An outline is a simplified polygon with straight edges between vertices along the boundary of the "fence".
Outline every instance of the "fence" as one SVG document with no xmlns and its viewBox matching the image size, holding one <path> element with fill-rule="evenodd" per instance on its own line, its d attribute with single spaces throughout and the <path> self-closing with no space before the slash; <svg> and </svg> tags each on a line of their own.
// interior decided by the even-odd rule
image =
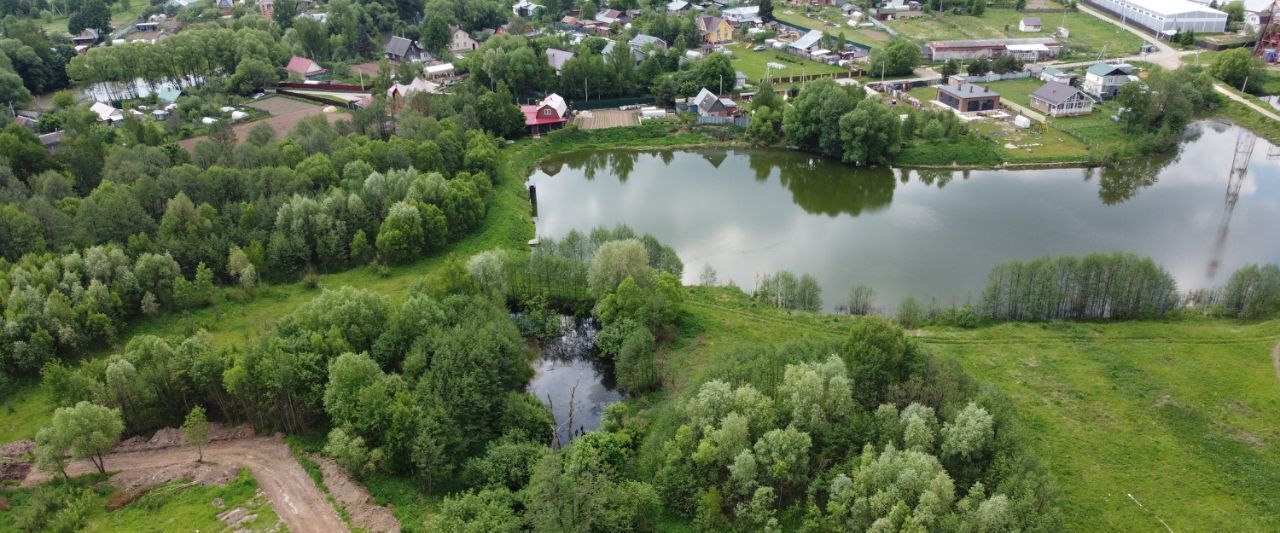
<svg viewBox="0 0 1280 533">
<path fill-rule="evenodd" d="M 951 78 L 970 83 L 985 83 L 1004 80 L 1023 79 L 1030 78 L 1032 73 L 1028 70 L 1017 72 L 1013 72 L 1001 74 L 994 73 L 994 72 L 979 76 L 971 75 L 961 75 L 959 74 L 951 76 Z"/>
<path fill-rule="evenodd" d="M 848 79 L 855 78 L 864 74 L 861 70 L 856 71 L 833 72 L 814 74 L 800 74 L 788 76 L 776 76 L 769 79 L 770 83 L 774 84 L 793 83 L 805 83 L 819 79 L 825 78 L 842 79 Z"/>
<path fill-rule="evenodd" d="M 750 124 L 750 117 L 729 117 L 707 116 L 699 116 L 696 123 L 700 125 L 734 125 L 740 127 L 745 128 Z"/>
<path fill-rule="evenodd" d="M 276 93 L 282 95 L 308 100 L 327 105 L 332 105 L 341 107 L 354 108 L 354 102 L 344 100 L 335 98 L 327 98 L 323 96 L 296 92 L 277 88 Z"/>
<path fill-rule="evenodd" d="M 595 99 L 589 100 L 571 100 L 567 102 L 574 110 L 587 110 L 613 108 L 630 105 L 650 105 L 654 104 L 656 100 L 651 97 L 631 97 L 629 98 Z"/>
<path fill-rule="evenodd" d="M 1044 123 L 1046 120 L 1044 115 L 1036 111 L 1003 98 L 1000 101 L 1000 105 L 1009 110 L 1027 117 L 1032 120 L 1037 122 Z"/>
<path fill-rule="evenodd" d="M 371 91 L 373 85 L 362 86 L 360 85 L 353 85 L 326 81 L 326 82 L 313 83 L 283 82 L 277 84 L 277 86 L 289 89 L 317 90 L 336 91 L 365 92 Z"/>
</svg>

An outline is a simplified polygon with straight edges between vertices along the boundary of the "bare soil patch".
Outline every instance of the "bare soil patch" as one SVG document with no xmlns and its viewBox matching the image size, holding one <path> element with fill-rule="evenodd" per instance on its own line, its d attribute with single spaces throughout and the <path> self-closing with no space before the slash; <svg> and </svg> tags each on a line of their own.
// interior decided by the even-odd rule
<svg viewBox="0 0 1280 533">
<path fill-rule="evenodd" d="M 290 133 L 296 124 L 305 118 L 317 115 L 324 115 L 331 124 L 335 123 L 340 120 L 350 120 L 350 115 L 343 110 L 333 113 L 322 113 L 324 106 L 319 104 L 280 96 L 269 96 L 248 105 L 267 112 L 272 116 L 262 120 L 238 124 L 233 129 L 237 139 L 244 139 L 253 128 L 264 123 L 270 126 L 275 132 L 277 137 L 283 137 Z M 188 150 L 192 149 L 197 142 L 206 138 L 206 136 L 199 136 L 179 141 L 179 145 Z"/>
<path fill-rule="evenodd" d="M 579 128 L 587 130 L 629 126 L 638 124 L 637 112 L 614 109 L 597 109 L 580 111 L 575 119 L 575 123 Z"/>
<path fill-rule="evenodd" d="M 310 457 L 319 465 L 325 483 L 334 499 L 340 503 L 347 512 L 355 527 L 377 533 L 398 533 L 401 529 L 401 525 L 389 508 L 377 505 L 364 487 L 352 479 L 342 467 L 330 459 L 314 455 Z"/>
<path fill-rule="evenodd" d="M 347 531 L 347 527 L 330 504 L 323 493 L 292 455 L 280 434 L 267 437 L 250 437 L 244 427 L 211 427 L 211 438 L 218 439 L 204 446 L 205 464 L 194 463 L 198 453 L 194 447 L 173 445 L 161 447 L 164 443 L 181 442 L 180 433 L 175 438 L 173 430 L 163 430 L 145 442 L 133 440 L 105 457 L 107 471 L 116 472 L 111 482 L 140 488 L 149 483 L 153 484 L 184 477 L 211 483 L 230 481 L 238 468 L 247 468 L 253 475 L 275 511 L 290 531 L 297 533 L 323 533 Z M 96 468 L 88 459 L 70 462 L 66 470 L 68 474 L 74 476 L 95 472 Z M 22 486 L 32 486 L 49 480 L 52 475 L 33 469 L 23 480 Z"/>
</svg>

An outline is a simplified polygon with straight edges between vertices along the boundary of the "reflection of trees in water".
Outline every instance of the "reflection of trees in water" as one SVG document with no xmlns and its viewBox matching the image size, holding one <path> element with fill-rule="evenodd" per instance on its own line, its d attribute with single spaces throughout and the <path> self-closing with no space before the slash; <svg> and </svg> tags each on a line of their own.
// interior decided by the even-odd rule
<svg viewBox="0 0 1280 533">
<path fill-rule="evenodd" d="M 842 213 L 856 216 L 864 212 L 873 212 L 886 206 L 891 202 L 896 184 L 892 170 L 887 168 L 857 169 L 829 160 L 813 156 L 781 154 L 774 152 L 751 152 L 749 156 L 758 178 L 763 163 L 779 169 L 780 182 L 791 191 L 795 203 L 811 214 L 819 213 L 834 217 Z"/>
<path fill-rule="evenodd" d="M 942 189 L 954 179 L 958 176 L 965 181 L 969 180 L 970 174 L 968 170 L 957 172 L 957 171 L 938 169 L 918 169 L 912 171 L 920 182 L 928 186 L 935 186 L 939 189 Z M 905 171 L 902 176 L 905 184 L 907 173 Z"/>
<path fill-rule="evenodd" d="M 704 160 L 710 163 L 713 167 L 718 169 L 728 156 L 728 152 L 724 150 L 702 150 L 700 153 Z"/>
<path fill-rule="evenodd" d="M 1135 158 L 1117 162 L 1102 168 L 1100 172 L 1099 187 L 1099 198 L 1107 205 L 1114 205 L 1122 203 L 1132 198 L 1142 189 L 1153 185 L 1158 182 L 1162 171 L 1180 158 L 1176 154 L 1166 156 L 1152 156 Z M 1086 180 L 1094 174 L 1088 173 Z"/>
<path fill-rule="evenodd" d="M 566 153 L 559 156 L 556 163 L 557 171 L 566 166 L 571 169 L 581 171 L 584 177 L 589 180 L 594 180 L 598 172 L 605 171 L 618 178 L 620 182 L 625 183 L 634 169 L 641 152 L 622 150 L 616 151 L 582 151 Z M 549 175 L 555 175 L 546 171 L 545 166 L 543 171 Z"/>
</svg>

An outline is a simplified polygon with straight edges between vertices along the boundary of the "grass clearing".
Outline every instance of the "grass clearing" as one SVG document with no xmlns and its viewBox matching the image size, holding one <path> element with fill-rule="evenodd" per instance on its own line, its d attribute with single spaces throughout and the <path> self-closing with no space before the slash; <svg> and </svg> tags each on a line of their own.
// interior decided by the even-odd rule
<svg viewBox="0 0 1280 533">
<path fill-rule="evenodd" d="M 776 78 L 788 76 L 846 72 L 842 67 L 816 62 L 780 51 L 771 49 L 756 52 L 750 45 L 734 44 L 726 47 L 732 54 L 731 63 L 734 69 L 743 72 L 749 80 L 755 83 L 764 78 L 767 71 L 770 77 Z M 769 62 L 784 66 L 780 69 L 776 67 L 768 68 Z"/>
<path fill-rule="evenodd" d="M 1034 14 L 1001 8 L 988 8 L 981 17 L 962 15 L 924 16 L 890 21 L 885 23 L 905 37 L 916 41 L 978 39 L 1051 37 L 1058 26 L 1065 26 L 1070 32 L 1070 37 L 1064 40 L 1068 43 L 1068 50 L 1064 50 L 1063 57 L 1099 54 L 1105 48 L 1109 57 L 1136 53 L 1144 42 L 1141 38 L 1123 29 L 1089 14 L 1080 12 Z M 1044 30 L 1040 32 L 1022 32 L 1018 30 L 1019 21 L 1025 17 L 1041 17 Z"/>
<path fill-rule="evenodd" d="M 778 20 L 791 25 L 811 29 L 817 29 L 836 36 L 843 35 L 845 39 L 867 47 L 875 47 L 891 39 L 889 34 L 878 28 L 863 27 L 855 28 L 847 25 L 848 20 L 839 9 L 833 6 L 812 6 L 799 10 L 794 6 L 790 6 L 775 8 L 774 17 Z"/>
<path fill-rule="evenodd" d="M 1176 531 L 1213 531 L 1228 523 L 1237 531 L 1275 531 L 1280 515 L 1280 435 L 1280 389 L 1268 355 L 1271 346 L 1280 338 L 1280 320 L 1252 323 L 1194 317 L 1174 320 L 1119 323 L 1006 323 L 968 330 L 931 328 L 917 332 L 919 340 L 939 356 L 956 358 L 976 377 L 1013 397 L 1033 448 L 1056 479 L 1067 531 L 1163 531 L 1161 524 L 1127 497 L 1132 494 Z M 800 337 L 817 340 L 842 338 L 853 318 L 768 309 L 731 290 L 692 288 L 686 293 L 687 328 L 661 355 L 671 380 L 665 392 L 629 400 L 652 429 L 642 442 L 636 468 L 643 475 L 651 474 L 661 462 L 661 446 L 679 425 L 670 403 L 682 400 L 698 384 L 716 375 L 739 379 L 752 369 L 738 369 L 743 343 L 777 346 Z"/>
</svg>

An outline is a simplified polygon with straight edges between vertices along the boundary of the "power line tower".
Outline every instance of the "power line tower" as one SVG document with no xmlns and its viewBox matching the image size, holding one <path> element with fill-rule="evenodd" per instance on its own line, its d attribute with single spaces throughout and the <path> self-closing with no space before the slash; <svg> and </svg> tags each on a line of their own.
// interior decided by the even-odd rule
<svg viewBox="0 0 1280 533">
<path fill-rule="evenodd" d="M 1276 15 L 1279 15 L 1276 2 L 1273 2 L 1270 6 L 1266 24 L 1260 29 L 1257 42 L 1256 42 L 1253 53 L 1254 57 L 1263 57 L 1268 62 L 1275 62 L 1280 61 L 1280 21 Z M 1272 53 L 1267 54 L 1268 50 Z"/>
<path fill-rule="evenodd" d="M 1239 128 L 1239 132 L 1236 145 L 1224 200 L 1224 209 L 1207 272 L 1207 278 L 1211 282 L 1215 279 L 1225 247 L 1232 215 L 1237 202 L 1242 185 L 1246 177 L 1248 166 L 1251 159 L 1256 141 L 1256 134 L 1245 128 Z"/>
</svg>

